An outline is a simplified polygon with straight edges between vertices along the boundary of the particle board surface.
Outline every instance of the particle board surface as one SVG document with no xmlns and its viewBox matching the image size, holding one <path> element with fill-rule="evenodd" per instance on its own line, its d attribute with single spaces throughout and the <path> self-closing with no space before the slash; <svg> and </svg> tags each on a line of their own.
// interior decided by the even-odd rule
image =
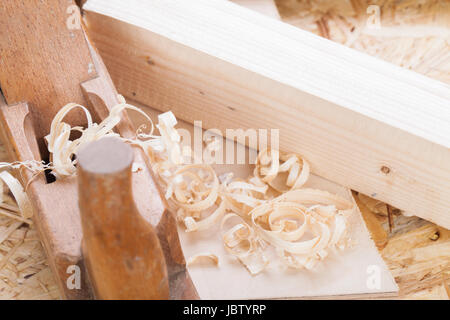
<svg viewBox="0 0 450 320">
<path fill-rule="evenodd" d="M 254 276 L 250 275 L 243 265 L 225 251 L 221 240 L 219 224 L 205 231 L 186 233 L 183 227 L 179 226 L 179 234 L 184 253 L 187 259 L 201 253 L 215 253 L 219 258 L 219 267 L 199 265 L 193 265 L 188 268 L 194 283 L 201 299 L 287 299 L 310 298 L 366 298 L 396 296 L 398 288 L 376 247 L 365 225 L 357 206 L 350 219 L 350 237 L 354 243 L 353 247 L 341 252 L 331 254 L 312 271 L 287 269 L 273 251 L 269 251 L 269 257 L 273 260 L 266 271 Z M 311 176 L 306 186 L 331 192 L 354 202 L 350 190 L 337 184 L 316 176 Z M 231 172 L 237 177 L 245 179 L 253 172 L 253 165 L 213 165 L 218 175 Z M 158 112 L 145 106 L 136 104 L 147 113 L 156 120 Z M 375 271 L 380 280 L 379 287 L 371 287 L 371 278 Z M 186 129 L 193 133 L 193 126 L 185 122 L 180 122 L 177 127 Z M 243 148 L 240 144 L 236 148 Z"/>
</svg>

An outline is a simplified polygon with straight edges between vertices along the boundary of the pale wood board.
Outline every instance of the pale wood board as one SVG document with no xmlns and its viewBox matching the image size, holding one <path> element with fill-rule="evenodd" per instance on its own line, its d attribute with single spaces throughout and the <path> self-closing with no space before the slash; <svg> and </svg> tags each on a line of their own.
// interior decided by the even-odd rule
<svg viewBox="0 0 450 320">
<path fill-rule="evenodd" d="M 438 80 L 450 84 L 450 4 L 447 0 L 404 1 L 400 2 L 393 0 L 380 1 L 362 0 L 344 1 L 310 0 L 275 0 L 283 21 L 331 40 Z M 374 222 L 367 226 L 374 237 L 378 239 L 382 255 L 393 273 L 400 288 L 400 297 L 404 299 L 450 299 L 450 249 L 449 230 L 414 217 L 408 218 L 400 215 L 394 217 L 395 228 L 389 233 L 387 219 L 380 210 L 386 212 L 386 206 L 382 202 L 373 200 L 370 208 L 359 202 L 360 210 Z M 368 16 L 367 9 L 370 5 L 379 5 L 381 28 L 377 30 L 370 30 L 367 25 Z"/>
<path fill-rule="evenodd" d="M 118 1 L 89 0 L 84 7 L 90 31 L 120 92 L 134 99 L 162 110 L 173 110 L 180 118 L 190 122 L 202 118 L 206 128 L 268 128 L 281 127 L 280 149 L 300 153 L 313 164 L 313 170 L 316 174 L 389 203 L 408 212 L 445 226 L 450 227 L 450 215 L 447 200 L 450 196 L 450 131 L 449 86 L 338 45 L 228 2 L 199 0 L 194 7 L 182 1 L 159 1 L 138 2 L 125 7 Z"/>
</svg>

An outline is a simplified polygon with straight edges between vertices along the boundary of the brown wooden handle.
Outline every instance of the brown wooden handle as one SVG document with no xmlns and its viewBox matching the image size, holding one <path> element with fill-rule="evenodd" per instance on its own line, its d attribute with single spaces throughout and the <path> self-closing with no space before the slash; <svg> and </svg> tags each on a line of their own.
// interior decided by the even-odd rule
<svg viewBox="0 0 450 320">
<path fill-rule="evenodd" d="M 97 299 L 168 299 L 169 295 L 168 275 L 164 255 L 154 228 L 137 211 L 132 194 L 132 174 L 133 152 L 131 147 L 117 138 L 104 138 L 85 147 L 78 153 L 78 172 L 79 202 L 83 232 L 83 251 L 91 282 Z"/>
</svg>

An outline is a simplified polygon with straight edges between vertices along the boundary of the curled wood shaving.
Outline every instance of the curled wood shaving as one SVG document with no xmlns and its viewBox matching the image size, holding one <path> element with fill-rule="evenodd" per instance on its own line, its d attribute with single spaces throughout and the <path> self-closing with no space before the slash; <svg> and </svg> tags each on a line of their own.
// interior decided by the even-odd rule
<svg viewBox="0 0 450 320">
<path fill-rule="evenodd" d="M 169 190 L 174 190 L 165 197 L 171 198 L 174 194 L 174 200 L 178 206 L 188 211 L 201 211 L 211 207 L 217 200 L 219 192 L 219 181 L 213 169 L 208 165 L 187 165 L 177 170 L 171 179 Z"/>
<path fill-rule="evenodd" d="M 0 170 L 8 169 L 6 170 L 14 169 L 27 168 L 25 169 L 32 171 L 30 172 L 39 173 L 51 167 L 43 162 L 41 162 L 34 160 L 26 160 L 28 161 L 24 161 L 18 162 L 18 161 L 10 163 L 4 162 L 0 162 Z"/>
<path fill-rule="evenodd" d="M 248 182 L 239 181 L 235 181 L 228 184 L 227 183 L 223 193 L 228 202 L 228 207 L 231 211 L 236 212 L 243 214 L 247 214 L 255 207 L 260 204 L 264 202 L 264 196 L 268 189 L 268 185 L 263 184 L 261 185 L 253 184 L 252 181 Z"/>
<path fill-rule="evenodd" d="M 159 122 L 157 126 L 160 132 L 163 146 L 167 152 L 169 161 L 176 165 L 182 164 L 183 161 L 180 144 L 181 138 L 178 132 L 175 128 L 177 121 L 175 117 L 172 112 L 168 112 L 162 114 L 157 117 Z"/>
<path fill-rule="evenodd" d="M 178 218 L 184 222 L 187 232 L 203 230 L 210 228 L 213 225 L 222 217 L 226 210 L 226 202 L 219 199 L 219 179 L 211 166 L 200 164 L 182 166 L 176 171 L 170 179 L 166 194 L 166 198 L 172 200 L 178 208 Z M 208 211 L 213 211 L 206 218 L 201 219 L 202 214 Z"/>
</svg>

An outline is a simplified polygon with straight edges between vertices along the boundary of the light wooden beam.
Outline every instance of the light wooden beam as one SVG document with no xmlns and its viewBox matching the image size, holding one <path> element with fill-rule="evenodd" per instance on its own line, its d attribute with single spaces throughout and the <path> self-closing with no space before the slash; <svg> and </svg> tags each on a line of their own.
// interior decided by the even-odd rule
<svg viewBox="0 0 450 320">
<path fill-rule="evenodd" d="M 450 229 L 450 90 L 449 86 L 366 55 L 241 7 L 228 1 L 212 0 L 180 1 L 173 0 L 151 1 L 89 0 L 84 7 L 89 30 L 120 92 L 138 101 L 164 111 L 171 110 L 180 118 L 190 122 L 201 119 L 205 128 L 280 128 L 280 146 L 282 150 L 301 153 L 312 163 L 313 173 L 366 194 L 441 225 Z"/>
</svg>

